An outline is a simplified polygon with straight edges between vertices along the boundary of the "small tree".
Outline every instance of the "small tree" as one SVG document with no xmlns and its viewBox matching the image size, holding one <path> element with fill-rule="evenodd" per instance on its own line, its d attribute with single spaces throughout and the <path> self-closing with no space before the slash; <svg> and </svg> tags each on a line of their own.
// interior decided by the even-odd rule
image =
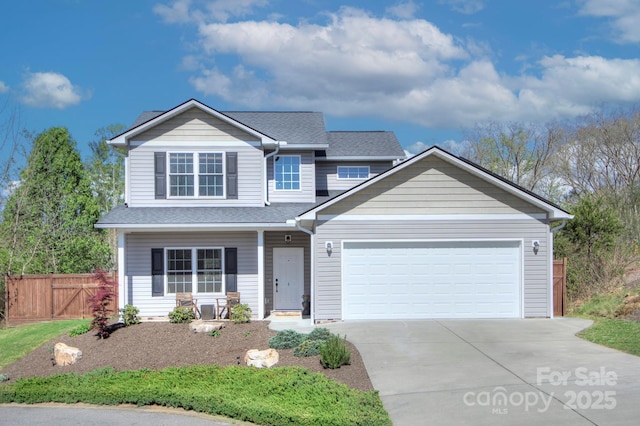
<svg viewBox="0 0 640 426">
<path fill-rule="evenodd" d="M 574 219 L 568 222 L 565 228 L 558 232 L 554 243 L 556 256 L 568 257 L 567 282 L 567 288 L 570 299 L 588 298 L 601 290 L 605 290 L 616 282 L 616 278 L 621 277 L 629 257 L 624 253 L 626 244 L 623 235 L 624 227 L 614 211 L 604 197 L 586 196 L 578 200 L 573 209 Z"/>
<path fill-rule="evenodd" d="M 91 323 L 91 328 L 97 330 L 96 336 L 100 339 L 105 339 L 109 337 L 110 333 L 108 326 L 110 315 L 109 305 L 113 299 L 114 295 L 115 282 L 110 278 L 104 270 L 97 270 L 94 274 L 94 278 L 100 283 L 96 294 L 89 298 L 90 308 L 94 317 Z"/>
</svg>

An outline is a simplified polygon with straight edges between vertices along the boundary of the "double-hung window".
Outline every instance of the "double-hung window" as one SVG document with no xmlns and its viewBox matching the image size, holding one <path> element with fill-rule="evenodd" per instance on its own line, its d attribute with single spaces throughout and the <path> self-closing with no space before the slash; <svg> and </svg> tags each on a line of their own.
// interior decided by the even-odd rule
<svg viewBox="0 0 640 426">
<path fill-rule="evenodd" d="M 338 166 L 337 171 L 337 175 L 338 179 L 358 179 L 365 180 L 369 178 L 370 171 L 369 166 Z"/>
<path fill-rule="evenodd" d="M 193 292 L 194 283 L 198 293 L 223 293 L 223 248 L 188 248 L 186 249 L 167 249 L 167 293 L 180 293 L 184 292 L 189 293 Z"/>
<path fill-rule="evenodd" d="M 173 197 L 223 197 L 225 177 L 224 172 L 224 157 L 223 153 L 169 153 L 169 195 Z"/>
<path fill-rule="evenodd" d="M 275 190 L 300 190 L 300 169 L 301 157 L 297 155 L 284 155 L 276 157 L 274 166 L 275 180 Z"/>
</svg>

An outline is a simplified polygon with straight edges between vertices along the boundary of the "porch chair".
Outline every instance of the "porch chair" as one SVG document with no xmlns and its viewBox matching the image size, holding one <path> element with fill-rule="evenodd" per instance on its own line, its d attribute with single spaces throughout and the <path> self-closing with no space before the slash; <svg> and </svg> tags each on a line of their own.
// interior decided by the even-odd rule
<svg viewBox="0 0 640 426">
<path fill-rule="evenodd" d="M 225 298 L 220 298 L 216 299 L 217 313 L 217 318 L 222 319 L 224 314 L 226 309 L 226 315 L 231 321 L 232 317 L 232 307 L 240 303 L 240 292 L 227 292 Z M 220 302 L 224 300 L 225 302 L 224 306 Z"/>
<path fill-rule="evenodd" d="M 199 310 L 197 306 L 197 300 L 192 297 L 194 296 L 190 293 L 176 293 L 176 307 L 181 307 L 193 310 L 196 319 L 201 317 Z"/>
</svg>

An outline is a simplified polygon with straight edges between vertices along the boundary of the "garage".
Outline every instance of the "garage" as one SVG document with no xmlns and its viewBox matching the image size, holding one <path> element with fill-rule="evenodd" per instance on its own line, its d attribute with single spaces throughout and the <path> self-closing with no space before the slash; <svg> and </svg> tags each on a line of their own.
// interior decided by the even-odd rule
<svg viewBox="0 0 640 426">
<path fill-rule="evenodd" d="M 522 250 L 520 241 L 355 241 L 343 242 L 342 263 L 343 319 L 413 319 L 436 318 L 522 318 L 521 301 Z"/>
</svg>

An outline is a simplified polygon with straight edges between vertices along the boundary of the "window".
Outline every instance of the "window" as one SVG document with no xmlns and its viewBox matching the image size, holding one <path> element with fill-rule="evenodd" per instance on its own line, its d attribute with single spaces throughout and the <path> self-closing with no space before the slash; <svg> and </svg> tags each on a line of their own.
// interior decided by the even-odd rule
<svg viewBox="0 0 640 426">
<path fill-rule="evenodd" d="M 337 171 L 338 179 L 369 179 L 369 166 L 338 166 Z"/>
<path fill-rule="evenodd" d="M 222 153 L 199 153 L 199 196 L 223 196 L 224 185 L 223 184 L 224 181 Z"/>
<path fill-rule="evenodd" d="M 169 153 L 169 195 L 173 197 L 224 197 L 224 176 L 223 153 L 199 153 L 195 156 L 194 153 Z"/>
<path fill-rule="evenodd" d="M 197 293 L 223 293 L 223 256 L 221 248 L 203 248 L 193 249 L 190 248 L 186 249 L 167 249 L 167 293 L 179 293 L 184 292 L 191 293 L 193 289 L 192 283 L 196 282 Z M 195 263 L 191 259 L 196 259 Z"/>
<path fill-rule="evenodd" d="M 275 158 L 275 190 L 300 190 L 300 163 L 301 161 L 300 156 L 280 156 Z"/>
<path fill-rule="evenodd" d="M 194 196 L 194 191 L 193 158 L 193 154 L 187 153 L 171 153 L 169 157 L 170 191 L 170 196 Z"/>
<path fill-rule="evenodd" d="M 197 252 L 198 263 L 197 267 L 198 293 L 218 293 L 222 292 L 222 249 L 198 249 Z"/>
<path fill-rule="evenodd" d="M 168 293 L 192 292 L 192 265 L 191 256 L 192 254 L 190 249 L 167 250 L 167 271 Z"/>
</svg>

